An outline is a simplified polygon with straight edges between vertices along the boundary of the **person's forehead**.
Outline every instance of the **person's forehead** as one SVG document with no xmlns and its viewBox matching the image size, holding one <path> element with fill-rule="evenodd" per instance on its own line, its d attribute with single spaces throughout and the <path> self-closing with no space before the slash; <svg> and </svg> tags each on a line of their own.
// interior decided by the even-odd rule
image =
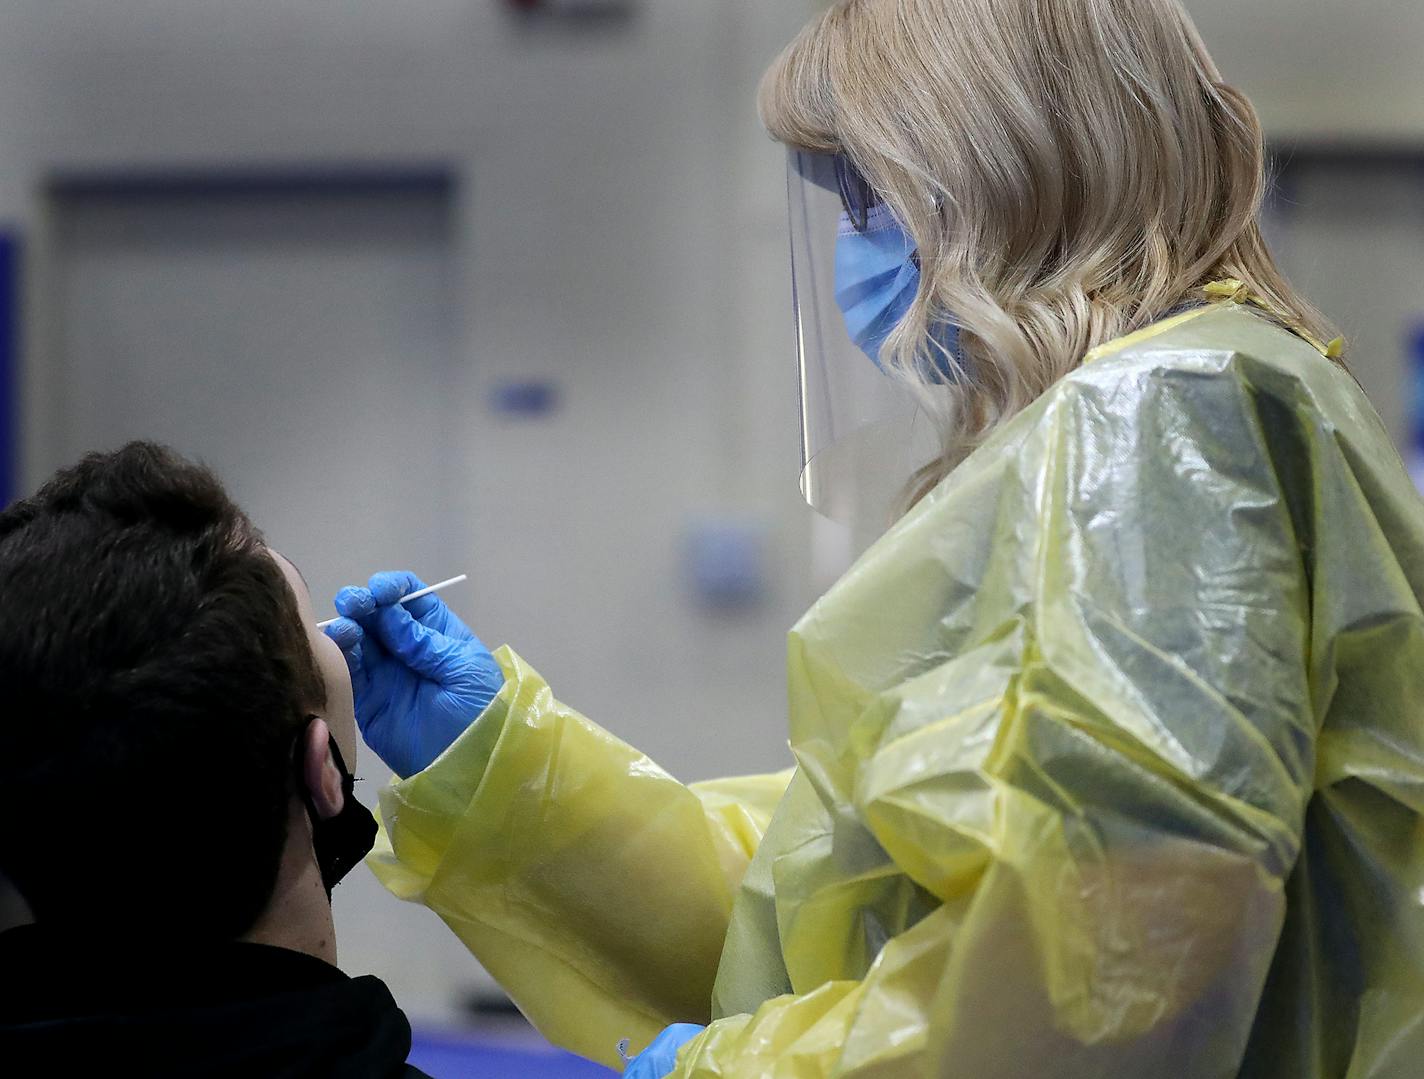
<svg viewBox="0 0 1424 1079">
<path fill-rule="evenodd" d="M 268 548 L 268 553 L 279 566 L 300 603 L 310 603 L 309 587 L 299 568 L 290 560 L 274 549 Z"/>
</svg>

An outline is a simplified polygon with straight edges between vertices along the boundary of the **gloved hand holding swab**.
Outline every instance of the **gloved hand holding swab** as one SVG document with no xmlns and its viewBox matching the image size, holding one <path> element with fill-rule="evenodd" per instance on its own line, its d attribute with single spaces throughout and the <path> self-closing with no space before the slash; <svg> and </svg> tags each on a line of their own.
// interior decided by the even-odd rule
<svg viewBox="0 0 1424 1079">
<path fill-rule="evenodd" d="M 427 587 L 400 598 L 397 603 L 404 606 L 415 600 L 440 591 L 446 588 L 465 581 L 469 578 L 467 574 L 461 574 Z M 338 617 L 317 623 L 317 628 L 324 629 L 340 620 Z"/>
<path fill-rule="evenodd" d="M 343 587 L 332 600 L 340 617 L 324 631 L 340 647 L 351 675 L 356 704 L 356 720 L 366 742 L 399 776 L 406 777 L 422 770 L 446 750 L 499 693 L 505 682 L 499 662 L 471 630 L 433 592 L 466 579 L 464 575 L 428 587 L 414 574 L 405 571 L 375 573 L 366 587 Z"/>
</svg>

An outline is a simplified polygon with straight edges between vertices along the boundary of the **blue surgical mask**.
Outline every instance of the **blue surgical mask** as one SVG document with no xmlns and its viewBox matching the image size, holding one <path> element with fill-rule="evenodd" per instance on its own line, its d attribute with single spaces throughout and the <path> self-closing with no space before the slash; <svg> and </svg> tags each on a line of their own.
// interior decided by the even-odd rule
<svg viewBox="0 0 1424 1079">
<path fill-rule="evenodd" d="M 841 213 L 836 248 L 835 294 L 851 339 L 883 371 L 882 352 L 890 334 L 908 313 L 916 297 L 920 280 L 914 241 L 886 205 L 878 205 L 870 211 L 865 232 L 856 230 L 847 214 Z M 947 323 L 937 328 L 930 358 L 937 376 L 952 379 L 949 357 L 958 355 L 958 327 Z"/>
</svg>

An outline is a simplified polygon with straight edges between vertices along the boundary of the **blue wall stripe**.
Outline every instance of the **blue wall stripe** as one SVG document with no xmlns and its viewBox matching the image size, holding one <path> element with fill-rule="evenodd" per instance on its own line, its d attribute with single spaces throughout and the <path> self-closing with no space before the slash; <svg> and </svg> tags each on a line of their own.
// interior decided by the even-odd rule
<svg viewBox="0 0 1424 1079">
<path fill-rule="evenodd" d="M 17 496 L 19 439 L 19 387 L 21 334 L 21 244 L 18 234 L 9 230 L 0 230 L 0 506 L 7 505 Z"/>
<path fill-rule="evenodd" d="M 354 166 L 313 167 L 290 170 L 257 168 L 241 170 L 219 169 L 53 173 L 46 182 L 47 194 L 57 198 L 168 198 L 176 196 L 207 197 L 270 195 L 402 193 L 448 193 L 458 184 L 455 169 L 439 164 L 406 167 Z"/>
</svg>

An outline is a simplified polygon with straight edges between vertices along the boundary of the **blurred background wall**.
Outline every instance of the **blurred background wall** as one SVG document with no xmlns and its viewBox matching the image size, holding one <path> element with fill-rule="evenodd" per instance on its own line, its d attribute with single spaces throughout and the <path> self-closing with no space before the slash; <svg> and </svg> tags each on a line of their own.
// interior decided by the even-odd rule
<svg viewBox="0 0 1424 1079">
<path fill-rule="evenodd" d="M 300 564 L 318 600 L 377 569 L 409 566 L 433 580 L 467 570 L 472 584 L 448 597 L 491 645 L 511 641 L 570 701 L 686 778 L 787 766 L 782 663 L 785 630 L 815 596 L 808 561 L 811 521 L 797 494 L 798 436 L 784 217 L 784 160 L 756 125 L 753 92 L 759 72 L 807 14 L 792 4 L 641 2 L 630 19 L 523 20 L 494 0 L 417 0 L 413 3 L 184 0 L 21 1 L 0 5 L 0 217 L 18 223 L 28 251 L 22 470 L 28 486 L 85 450 L 140 436 L 164 439 L 215 464 L 276 545 Z M 480 975 L 465 952 L 425 910 L 398 905 L 362 874 L 337 892 L 343 965 L 380 974 L 416 1018 L 449 1018 Z M 370 754 L 360 763 L 368 802 L 387 774 Z M 693 552 L 710 547 L 712 581 L 698 588 Z"/>
<path fill-rule="evenodd" d="M 472 584 L 448 597 L 490 644 L 511 641 L 571 702 L 684 778 L 784 767 L 784 632 L 845 564 L 848 545 L 801 505 L 782 154 L 758 129 L 753 96 L 759 73 L 817 5 L 811 0 L 632 0 L 625 16 L 527 20 L 497 0 L 7 0 L 0 8 L 0 220 L 23 240 L 25 297 L 19 395 L 21 488 L 85 451 L 139 436 L 162 438 L 217 465 L 274 543 L 301 565 L 318 600 L 375 569 L 411 566 L 430 580 L 468 570 Z M 1403 444 L 1410 428 L 1408 331 L 1424 314 L 1424 8 L 1410 0 L 1188 0 L 1229 79 L 1252 93 L 1285 157 L 1271 224 L 1291 271 L 1356 340 L 1355 368 Z M 418 1022 L 451 1022 L 482 975 L 424 910 L 400 906 L 360 875 L 337 892 L 343 966 L 382 975 Z M 370 754 L 361 763 L 367 801 L 386 774 Z"/>
</svg>

